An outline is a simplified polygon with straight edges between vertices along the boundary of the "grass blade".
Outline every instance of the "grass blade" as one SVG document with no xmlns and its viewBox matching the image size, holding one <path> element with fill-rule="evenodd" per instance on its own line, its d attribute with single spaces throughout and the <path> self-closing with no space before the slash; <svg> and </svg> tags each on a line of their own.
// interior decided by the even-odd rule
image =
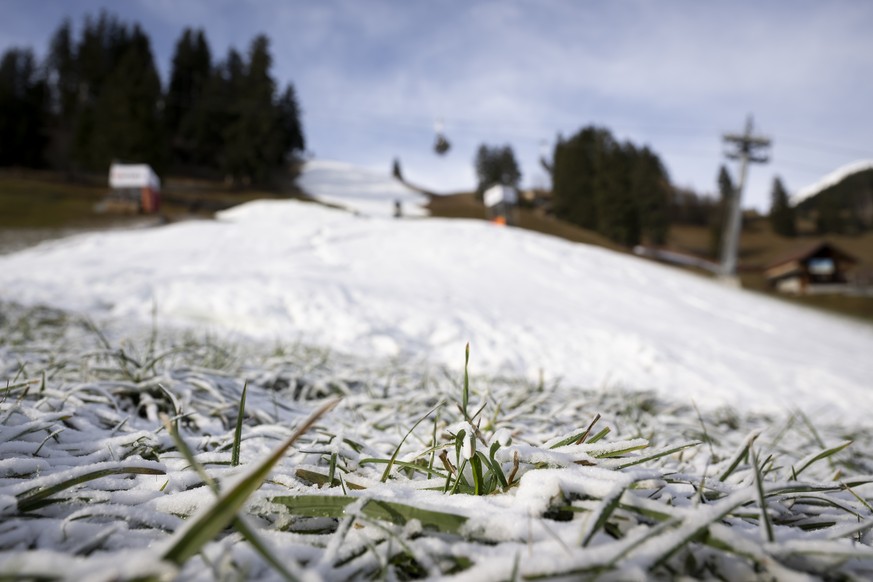
<svg viewBox="0 0 873 582">
<path fill-rule="evenodd" d="M 761 467 L 759 466 L 757 456 L 754 450 L 750 450 L 750 456 L 755 472 L 755 480 L 756 490 L 760 507 L 760 520 L 763 536 L 767 542 L 774 542 L 774 536 L 772 523 L 769 515 L 767 511 L 767 507 L 763 484 L 763 478 L 761 472 Z"/>
<path fill-rule="evenodd" d="M 728 467 L 719 477 L 719 481 L 724 482 L 737 468 L 743 460 L 748 458 L 749 452 L 752 445 L 761 433 L 761 430 L 754 430 L 746 438 L 743 444 L 737 451 Z"/>
<path fill-rule="evenodd" d="M 795 479 L 806 469 L 818 461 L 824 459 L 829 458 L 851 445 L 853 441 L 845 441 L 845 442 L 805 458 L 800 461 L 799 468 L 794 468 L 794 473 Z"/>
<path fill-rule="evenodd" d="M 608 435 L 611 430 L 608 426 L 603 428 L 603 429 L 593 436 L 587 441 L 587 444 L 593 444 L 603 439 L 607 435 Z"/>
<path fill-rule="evenodd" d="M 572 434 L 565 438 L 549 446 L 549 449 L 554 449 L 572 444 L 581 444 L 588 436 L 597 422 L 601 419 L 601 415 L 598 413 L 588 426 L 586 429 Z"/>
<path fill-rule="evenodd" d="M 469 400 L 469 379 L 468 368 L 470 352 L 470 345 L 468 341 L 465 350 L 464 382 L 463 384 L 462 399 L 462 409 L 465 420 L 469 421 L 470 419 L 467 412 Z"/>
<path fill-rule="evenodd" d="M 297 582 L 300 578 L 290 573 L 286 567 L 273 554 L 266 545 L 248 525 L 242 518 L 235 514 L 233 521 L 233 526 L 272 567 L 288 582 Z M 208 487 L 218 496 L 220 492 L 218 483 L 207 474 L 203 465 L 196 460 L 192 451 L 178 433 L 177 427 L 164 415 L 163 423 L 178 449 Z"/>
<path fill-rule="evenodd" d="M 602 501 L 600 510 L 595 520 L 584 536 L 582 542 L 582 547 L 587 547 L 591 540 L 597 532 L 605 526 L 609 518 L 618 506 L 625 489 L 623 486 L 622 488 L 605 497 Z M 589 524 L 591 519 L 589 515 Z"/>
<path fill-rule="evenodd" d="M 128 467 L 113 467 L 90 471 L 62 481 L 54 485 L 29 490 L 16 496 L 18 510 L 22 512 L 30 511 L 54 502 L 48 498 L 57 493 L 87 482 L 113 475 L 131 474 L 154 475 L 166 475 L 165 470 L 156 467 L 136 466 Z"/>
<path fill-rule="evenodd" d="M 424 528 L 455 534 L 460 533 L 462 526 L 468 521 L 465 516 L 451 513 L 428 510 L 394 502 L 370 499 L 363 505 L 361 513 L 367 517 L 402 525 L 413 519 L 418 520 Z M 281 496 L 272 498 L 271 502 L 286 505 L 292 514 L 308 517 L 320 517 L 343 518 L 346 507 L 359 500 L 359 497 L 324 495 L 304 495 L 302 496 Z"/>
<path fill-rule="evenodd" d="M 632 459 L 627 462 L 613 467 L 617 470 L 619 470 L 646 462 L 667 456 L 691 447 L 698 446 L 701 442 L 690 442 L 668 449 L 647 455 Z"/>
<path fill-rule="evenodd" d="M 235 430 L 231 456 L 231 466 L 238 466 L 240 454 L 241 438 L 244 416 L 247 387 L 247 381 L 243 388 L 240 400 Z"/>
<path fill-rule="evenodd" d="M 430 410 L 416 422 L 408 432 L 404 436 L 395 449 L 381 477 L 381 482 L 386 482 L 387 480 L 401 448 L 405 441 L 416 428 L 422 422 L 436 410 L 444 404 L 440 402 Z"/>
<path fill-rule="evenodd" d="M 310 415 L 292 435 L 251 471 L 245 479 L 241 479 L 232 487 L 222 493 L 211 507 L 188 522 L 176 537 L 177 538 L 171 546 L 163 555 L 163 559 L 181 566 L 234 520 L 236 513 L 252 493 L 258 489 L 275 465 L 293 444 L 315 424 L 320 417 L 336 406 L 339 401 L 335 399 L 327 402 Z"/>
</svg>

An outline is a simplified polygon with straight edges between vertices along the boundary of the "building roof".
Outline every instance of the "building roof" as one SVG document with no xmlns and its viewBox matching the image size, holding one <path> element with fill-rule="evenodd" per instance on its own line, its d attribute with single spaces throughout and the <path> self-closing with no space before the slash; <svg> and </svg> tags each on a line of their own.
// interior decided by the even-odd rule
<svg viewBox="0 0 873 582">
<path fill-rule="evenodd" d="M 770 270 L 785 264 L 795 262 L 800 262 L 814 256 L 823 250 L 828 249 L 836 256 L 847 262 L 853 263 L 857 263 L 859 260 L 827 241 L 818 241 L 816 242 L 796 249 L 765 266 L 765 270 Z"/>
<path fill-rule="evenodd" d="M 109 184 L 111 188 L 137 188 L 150 187 L 156 190 L 160 190 L 160 180 L 152 168 L 146 164 L 124 164 L 114 163 L 110 165 L 109 180 Z"/>
</svg>

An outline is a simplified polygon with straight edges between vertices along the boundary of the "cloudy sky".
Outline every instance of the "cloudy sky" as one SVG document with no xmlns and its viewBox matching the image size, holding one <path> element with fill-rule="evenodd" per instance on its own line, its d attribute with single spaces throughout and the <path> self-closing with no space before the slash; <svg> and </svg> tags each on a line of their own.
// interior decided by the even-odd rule
<svg viewBox="0 0 873 582">
<path fill-rule="evenodd" d="M 550 154 L 558 135 L 569 136 L 590 123 L 609 128 L 620 139 L 650 146 L 661 155 L 675 184 L 713 193 L 719 164 L 724 163 L 722 133 L 742 131 L 747 116 L 753 113 L 757 131 L 773 139 L 770 164 L 752 166 L 744 204 L 766 209 L 774 176 L 779 175 L 793 193 L 842 165 L 873 157 L 873 4 L 866 0 L 737 2 L 536 0 L 404 2 L 400 0 L 331 0 L 316 2 L 269 0 L 39 0 L 0 0 L 0 50 L 27 45 L 43 56 L 51 34 L 65 16 L 80 30 L 84 17 L 105 7 L 125 22 L 139 22 L 151 37 L 157 63 L 166 81 L 174 43 L 186 26 L 204 28 L 215 58 L 222 59 L 230 46 L 245 52 L 254 34 L 266 33 L 272 41 L 275 77 L 283 84 L 292 81 L 298 91 L 309 148 L 316 157 L 348 161 L 388 172 L 396 156 L 410 179 L 436 191 L 470 189 L 476 184 L 471 163 L 479 144 L 511 145 L 520 161 L 526 186 L 548 184 L 537 159 Z M 443 158 L 433 153 L 434 123 L 441 118 L 453 149 Z"/>
</svg>

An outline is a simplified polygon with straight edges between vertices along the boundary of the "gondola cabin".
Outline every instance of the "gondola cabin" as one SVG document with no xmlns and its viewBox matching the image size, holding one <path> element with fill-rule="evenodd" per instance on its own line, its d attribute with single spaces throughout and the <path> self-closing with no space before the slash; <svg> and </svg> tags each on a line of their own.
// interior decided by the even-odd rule
<svg viewBox="0 0 873 582">
<path fill-rule="evenodd" d="M 103 206 L 107 212 L 126 214 L 135 214 L 139 213 L 150 214 L 158 212 L 160 205 L 160 193 L 161 185 L 159 177 L 148 164 L 122 164 L 114 163 L 110 166 L 109 181 L 110 192 Z"/>
<path fill-rule="evenodd" d="M 858 263 L 857 259 L 828 242 L 821 242 L 806 248 L 794 252 L 769 265 L 765 270 L 764 274 L 771 287 L 783 293 L 798 294 L 844 293 L 848 286 L 847 272 Z"/>
</svg>

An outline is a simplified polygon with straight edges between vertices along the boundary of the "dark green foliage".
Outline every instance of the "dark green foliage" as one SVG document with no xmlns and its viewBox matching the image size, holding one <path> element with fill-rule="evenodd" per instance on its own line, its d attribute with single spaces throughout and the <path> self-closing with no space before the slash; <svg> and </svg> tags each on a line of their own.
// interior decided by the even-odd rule
<svg viewBox="0 0 873 582">
<path fill-rule="evenodd" d="M 598 232 L 623 245 L 630 246 L 638 244 L 644 237 L 657 246 L 665 242 L 669 226 L 672 189 L 665 169 L 658 156 L 646 147 L 638 148 L 630 143 L 623 144 L 616 141 L 607 129 L 593 127 L 586 127 L 568 140 L 560 139 L 555 149 L 553 171 L 553 189 L 554 211 L 559 218 Z"/>
<path fill-rule="evenodd" d="M 45 161 L 57 169 L 104 172 L 112 161 L 145 162 L 160 170 L 169 166 L 179 173 L 229 176 L 237 183 L 268 182 L 273 172 L 283 166 L 289 156 L 306 148 L 295 89 L 290 83 L 280 93 L 270 73 L 272 62 L 268 40 L 264 35 L 253 39 L 247 60 L 231 49 L 225 62 L 215 66 L 203 31 L 185 30 L 176 44 L 167 92 L 163 93 L 148 37 L 138 25 L 127 25 L 105 11 L 95 17 L 87 16 L 78 39 L 69 21 L 64 21 L 53 35 L 45 63 L 38 65 L 29 51 L 10 51 L 4 56 L 0 92 L 0 165 L 38 166 Z"/>
<path fill-rule="evenodd" d="M 636 201 L 639 218 L 641 233 L 654 245 L 663 245 L 666 241 L 669 229 L 670 215 L 670 202 L 672 190 L 666 170 L 657 155 L 645 146 L 638 153 L 631 175 L 631 198 Z"/>
<path fill-rule="evenodd" d="M 814 220 L 819 234 L 855 234 L 873 229 L 873 169 L 868 168 L 851 174 L 815 195 L 804 200 L 797 205 L 796 212 L 804 217 Z"/>
<path fill-rule="evenodd" d="M 288 84 L 279 99 L 277 104 L 279 121 L 278 126 L 281 131 L 281 146 L 284 152 L 300 152 L 304 151 L 306 146 L 305 139 L 301 122 L 301 113 L 295 89 L 292 84 Z"/>
<path fill-rule="evenodd" d="M 248 63 L 243 63 L 235 52 L 229 55 L 226 70 L 227 95 L 231 96 L 230 107 L 231 119 L 223 130 L 224 146 L 221 157 L 221 167 L 225 174 L 232 177 L 235 182 L 266 182 L 272 169 L 280 166 L 288 153 L 302 150 L 305 145 L 299 118 L 299 110 L 293 86 L 289 85 L 277 99 L 275 82 L 270 75 L 272 60 L 269 50 L 269 39 L 262 35 L 253 40 L 250 47 Z"/>
<path fill-rule="evenodd" d="M 114 160 L 131 161 L 144 160 L 159 168 L 165 158 L 164 142 L 158 108 L 161 97 L 161 85 L 154 62 L 149 39 L 136 24 L 128 35 L 123 52 L 119 56 L 117 65 L 109 72 L 104 85 L 95 102 L 96 110 L 93 126 L 93 134 L 87 152 L 80 152 L 80 158 L 86 160 L 90 170 L 101 170 Z"/>
<path fill-rule="evenodd" d="M 521 173 L 513 151 L 509 145 L 499 146 L 489 146 L 482 144 L 477 151 L 474 163 L 478 182 L 477 193 L 480 198 L 486 189 L 498 184 L 517 187 L 521 179 Z"/>
<path fill-rule="evenodd" d="M 164 101 L 164 122 L 170 142 L 170 151 L 174 165 L 184 167 L 214 166 L 216 162 L 216 144 L 219 134 L 215 125 L 221 121 L 217 115 L 214 98 L 210 92 L 213 73 L 211 53 L 202 29 L 196 32 L 187 27 L 175 46 L 169 83 Z"/>
<path fill-rule="evenodd" d="M 117 132 L 104 133 L 115 118 L 127 126 L 130 120 L 123 99 L 146 87 L 140 85 L 134 89 L 116 88 L 110 86 L 117 81 L 119 76 L 133 75 L 137 72 L 121 73 L 120 69 L 122 58 L 131 63 L 145 64 L 144 55 L 131 54 L 146 49 L 150 60 L 151 52 L 149 47 L 143 47 L 142 38 L 133 41 L 131 31 L 114 17 L 102 11 L 98 18 L 87 17 L 81 37 L 75 52 L 75 75 L 78 100 L 72 122 L 72 139 L 70 155 L 75 165 L 89 171 L 104 170 L 116 155 L 113 154 Z M 138 142 L 140 135 L 127 135 L 124 139 Z M 125 130 L 137 132 L 146 128 L 128 126 Z M 126 154 L 139 156 L 139 152 L 127 150 Z M 137 103 L 142 102 L 141 96 L 137 94 Z M 56 37 L 61 37 L 63 33 L 59 31 Z M 154 71 L 154 65 L 151 61 L 150 68 Z M 153 160 L 140 158 L 148 163 Z M 130 150 L 129 142 L 124 149 Z M 117 78 L 111 80 L 114 72 Z"/>
<path fill-rule="evenodd" d="M 771 195 L 771 205 L 769 214 L 769 218 L 773 231 L 777 234 L 787 237 L 793 237 L 797 234 L 796 229 L 794 209 L 790 205 L 787 193 L 780 179 L 776 177 L 773 183 L 773 187 Z"/>
<path fill-rule="evenodd" d="M 42 166 L 49 111 L 49 96 L 46 83 L 39 75 L 32 51 L 25 49 L 11 49 L 4 53 L 0 62 L 0 165 L 13 165 L 35 167 Z"/>
</svg>

